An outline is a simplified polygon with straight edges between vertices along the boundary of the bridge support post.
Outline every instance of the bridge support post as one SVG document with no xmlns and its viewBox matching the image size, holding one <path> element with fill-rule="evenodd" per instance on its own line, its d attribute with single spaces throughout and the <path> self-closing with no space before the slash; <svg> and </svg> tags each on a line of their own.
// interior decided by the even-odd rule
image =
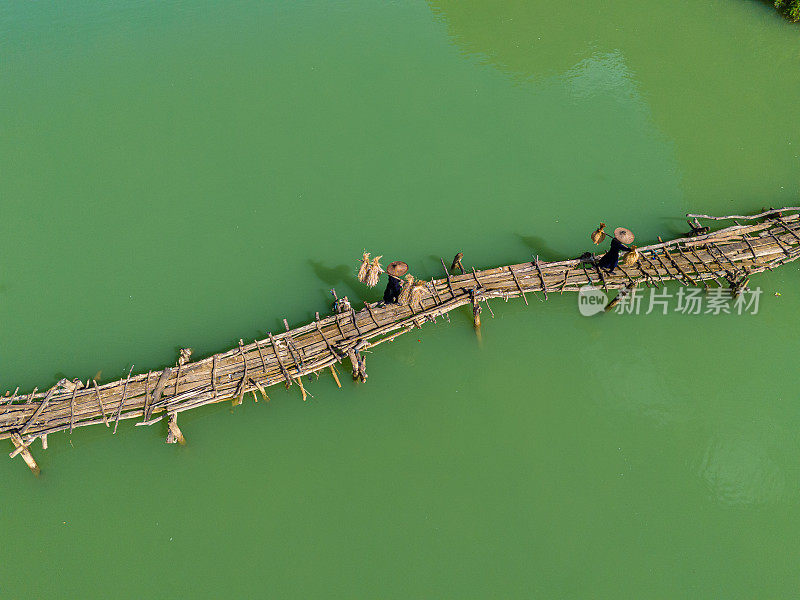
<svg viewBox="0 0 800 600">
<path fill-rule="evenodd" d="M 479 330 L 481 326 L 481 320 L 480 316 L 482 309 L 476 296 L 474 291 L 471 291 L 470 294 L 471 304 L 472 302 L 473 319 L 474 329 Z"/>
<path fill-rule="evenodd" d="M 352 367 L 352 376 L 354 381 L 366 382 L 368 376 L 366 372 L 366 360 L 365 358 L 358 349 L 353 349 L 348 352 L 348 357 L 350 360 Z"/>
</svg>

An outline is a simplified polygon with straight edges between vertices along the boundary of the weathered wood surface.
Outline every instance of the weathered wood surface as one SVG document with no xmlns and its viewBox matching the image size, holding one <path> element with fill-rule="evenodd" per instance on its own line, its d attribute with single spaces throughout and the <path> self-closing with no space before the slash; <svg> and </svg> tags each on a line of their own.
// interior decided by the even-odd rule
<svg viewBox="0 0 800 600">
<path fill-rule="evenodd" d="M 35 439 L 55 432 L 113 421 L 115 431 L 120 420 L 139 419 L 138 425 L 152 424 L 170 415 L 172 436 L 177 439 L 176 415 L 186 410 L 253 392 L 278 384 L 301 383 L 302 377 L 331 367 L 346 357 L 389 340 L 462 306 L 498 298 L 510 299 L 531 293 L 573 292 L 590 283 L 609 289 L 624 289 L 636 280 L 652 285 L 671 280 L 694 284 L 720 280 L 771 269 L 800 257 L 800 218 L 797 208 L 783 209 L 780 217 L 773 210 L 755 217 L 732 216 L 748 220 L 748 225 L 738 224 L 700 236 L 681 238 L 641 247 L 639 263 L 606 274 L 575 259 L 550 262 L 534 261 L 453 275 L 445 268 L 445 278 L 430 280 L 418 306 L 368 304 L 359 311 L 332 314 L 286 332 L 268 335 L 263 339 L 241 344 L 229 351 L 175 367 L 134 375 L 100 386 L 94 384 L 77 390 L 53 388 L 47 391 L 0 397 L 0 439 L 12 437 L 27 446 Z M 308 393 L 301 385 L 303 397 Z"/>
</svg>

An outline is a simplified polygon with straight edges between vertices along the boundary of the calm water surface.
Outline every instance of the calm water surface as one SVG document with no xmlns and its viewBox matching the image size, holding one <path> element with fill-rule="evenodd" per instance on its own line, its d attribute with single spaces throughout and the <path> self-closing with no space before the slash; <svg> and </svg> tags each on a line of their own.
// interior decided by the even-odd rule
<svg viewBox="0 0 800 600">
<path fill-rule="evenodd" d="M 408 261 L 418 276 L 441 275 L 438 259 L 463 249 L 467 266 L 576 256 L 599 221 L 631 227 L 643 243 L 682 232 L 687 210 L 721 214 L 796 203 L 800 188 L 799 31 L 758 1 L 568 3 L 431 1 L 427 3 L 14 2 L 0 8 L 0 387 L 48 387 L 61 376 L 110 379 L 174 363 L 177 347 L 191 346 L 200 357 L 280 329 L 283 316 L 296 325 L 327 309 L 330 287 L 359 301 L 378 296 L 355 282 L 354 267 L 362 249 Z M 35 480 L 19 460 L 0 460 L 0 597 L 551 598 L 788 598 L 797 594 L 800 526 L 800 416 L 795 369 L 800 272 L 792 265 L 753 279 L 764 291 L 757 316 L 661 314 L 581 318 L 574 297 L 552 295 L 548 303 L 495 302 L 478 343 L 466 312 L 383 347 L 369 357 L 370 383 L 338 390 L 327 374 L 308 386 L 315 397 L 303 404 L 297 390 L 272 389 L 270 403 L 210 406 L 181 418 L 187 447 L 166 446 L 163 428 L 122 425 L 114 438 L 103 426 L 53 436 L 47 453 L 35 448 L 44 474 Z"/>
</svg>

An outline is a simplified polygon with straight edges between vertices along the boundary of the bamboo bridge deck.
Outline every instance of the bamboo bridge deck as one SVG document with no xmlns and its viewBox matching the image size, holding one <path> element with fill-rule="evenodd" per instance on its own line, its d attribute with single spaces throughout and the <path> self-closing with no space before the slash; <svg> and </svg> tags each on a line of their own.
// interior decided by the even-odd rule
<svg viewBox="0 0 800 600">
<path fill-rule="evenodd" d="M 227 399 L 239 403 L 245 394 L 259 392 L 266 398 L 266 388 L 278 384 L 298 384 L 304 400 L 307 394 L 301 378 L 328 368 L 348 357 L 354 364 L 354 377 L 359 374 L 360 351 L 379 345 L 464 305 L 478 306 L 487 299 L 523 297 L 526 304 L 532 295 L 543 301 L 552 293 L 575 292 L 587 284 L 610 290 L 634 287 L 639 284 L 657 287 L 670 280 L 687 285 L 719 285 L 796 260 L 800 255 L 800 208 L 787 208 L 749 216 L 715 217 L 704 215 L 688 215 L 713 220 L 730 219 L 736 224 L 704 235 L 684 237 L 639 248 L 640 258 L 634 267 L 621 267 L 610 275 L 579 259 L 545 262 L 539 260 L 453 275 L 445 267 L 444 277 L 430 280 L 418 306 L 366 304 L 361 309 L 332 314 L 298 327 L 257 340 L 197 361 L 142 374 L 129 373 L 126 378 L 102 385 L 90 380 L 82 387 L 55 387 L 18 396 L 18 390 L 0 397 L 0 440 L 10 438 L 16 447 L 11 456 L 21 455 L 33 470 L 38 471 L 28 446 L 39 437 L 46 448 L 47 434 L 102 423 L 116 431 L 119 421 L 136 418 L 141 426 L 163 421 L 168 424 L 168 441 L 184 440 L 176 422 L 178 413 Z"/>
</svg>

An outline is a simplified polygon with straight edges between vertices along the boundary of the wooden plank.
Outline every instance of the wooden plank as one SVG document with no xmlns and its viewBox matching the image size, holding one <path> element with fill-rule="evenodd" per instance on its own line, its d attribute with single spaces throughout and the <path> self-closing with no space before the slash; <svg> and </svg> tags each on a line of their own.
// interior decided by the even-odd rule
<svg viewBox="0 0 800 600">
<path fill-rule="evenodd" d="M 215 392 L 216 396 L 217 386 L 217 355 L 214 355 L 212 359 L 211 383 L 213 392 Z"/>
<path fill-rule="evenodd" d="M 437 289 L 435 284 L 435 280 L 431 278 L 431 286 L 434 292 L 436 305 L 441 305 L 443 302 L 440 297 Z"/>
<path fill-rule="evenodd" d="M 708 244 L 707 245 L 707 249 L 709 253 L 713 256 L 711 249 L 715 250 L 731 265 L 734 270 L 734 272 L 738 270 L 739 267 L 734 263 L 730 259 L 725 252 L 724 252 L 717 246 L 713 242 Z M 717 261 L 720 265 L 722 268 L 722 264 Z"/>
<path fill-rule="evenodd" d="M 673 255 L 669 252 L 668 245 L 663 247 L 663 251 L 669 260 L 680 274 L 682 275 L 684 279 L 696 287 L 697 284 L 692 277 L 688 275 L 680 265 Z M 660 237 L 657 238 L 661 241 Z"/>
<path fill-rule="evenodd" d="M 298 373 L 305 370 L 304 362 L 301 356 L 294 343 L 291 333 L 287 332 L 285 336 L 286 345 L 292 357 L 296 364 L 296 368 L 298 369 Z"/>
<path fill-rule="evenodd" d="M 700 278 L 699 280 L 706 289 L 708 289 L 708 286 L 702 278 L 702 275 L 697 265 L 693 262 L 691 258 L 688 254 L 684 253 L 680 245 L 675 245 L 679 253 L 689 264 L 694 271 L 696 275 Z"/>
<path fill-rule="evenodd" d="M 17 454 L 21 454 L 23 459 L 33 473 L 37 475 L 40 473 L 40 469 L 38 465 L 29 450 L 27 445 L 24 444 L 20 434 L 16 432 L 12 432 L 10 436 L 13 443 L 17 449 L 9 455 L 13 457 Z"/>
<path fill-rule="evenodd" d="M 78 387 L 76 384 L 71 395 L 70 404 L 70 427 L 69 431 L 72 433 L 74 425 L 74 420 L 75 398 L 77 393 Z"/>
<path fill-rule="evenodd" d="M 117 411 L 114 425 L 113 434 L 116 433 L 119 420 L 122 410 L 126 395 L 129 382 L 133 367 L 132 365 L 124 385 L 122 395 L 119 406 Z"/>
<path fill-rule="evenodd" d="M 667 275 L 667 279 L 674 279 L 682 285 L 689 285 L 684 281 L 680 278 L 680 274 L 679 270 L 674 278 L 671 273 L 668 266 L 661 257 L 661 254 L 654 251 L 650 253 L 652 257 L 653 256 L 657 259 L 659 264 L 663 267 Z"/>
<path fill-rule="evenodd" d="M 785 255 L 787 257 L 791 257 L 791 255 L 789 251 L 785 248 L 783 244 L 778 237 L 774 235 L 770 230 L 768 233 L 781 249 Z"/>
<path fill-rule="evenodd" d="M 642 260 L 646 261 L 648 265 L 652 268 L 661 283 L 665 282 L 663 278 L 658 271 L 658 269 L 649 259 L 646 255 L 647 254 L 640 249 L 640 257 L 639 266 L 640 270 L 644 273 L 645 271 L 642 264 Z"/>
<path fill-rule="evenodd" d="M 365 302 L 364 305 L 376 327 L 380 327 L 380 325 L 376 319 L 371 307 L 370 307 L 369 303 Z"/>
<path fill-rule="evenodd" d="M 148 371 L 145 386 L 144 401 L 144 405 L 142 411 L 142 415 L 143 419 L 147 412 L 150 399 L 149 390 L 149 382 L 151 375 L 151 371 Z"/>
<path fill-rule="evenodd" d="M 451 276 L 443 259 L 440 256 L 440 260 L 446 276 L 447 282 L 448 287 L 453 298 L 455 298 L 456 295 L 453 289 L 452 284 Z"/>
<path fill-rule="evenodd" d="M 782 227 L 796 239 L 800 242 L 800 236 L 792 229 L 787 226 L 785 222 L 782 217 L 777 217 L 776 220 Z"/>
<path fill-rule="evenodd" d="M 48 392 L 32 416 L 19 431 L 19 435 L 23 435 L 28 430 L 33 423 L 42 413 L 45 409 L 49 401 L 56 392 L 57 388 L 53 387 Z M 30 397 L 33 398 L 38 388 L 34 388 L 33 392 L 31 393 Z"/>
<path fill-rule="evenodd" d="M 560 287 L 559 292 L 562 295 L 569 279 L 570 269 L 568 266 L 564 271 L 564 277 Z"/>
<path fill-rule="evenodd" d="M 242 339 L 239 339 L 239 351 L 241 356 L 243 368 L 243 374 L 238 384 L 233 397 L 236 404 L 240 403 L 244 392 L 244 389 L 248 374 L 248 367 Z"/>
<path fill-rule="evenodd" d="M 543 273 L 541 268 L 539 264 L 539 257 L 540 256 L 536 255 L 534 263 L 538 272 L 541 282 L 544 295 L 546 301 L 548 298 L 548 292 L 547 287 Z"/>
<path fill-rule="evenodd" d="M 281 359 L 278 347 L 270 331 L 268 335 L 278 362 L 281 371 L 285 379 L 285 383 L 287 388 L 291 386 L 292 382 L 292 378 L 290 376 Z"/>
<path fill-rule="evenodd" d="M 336 352 L 335 348 L 328 339 L 321 326 L 318 317 L 315 322 L 317 329 L 325 342 L 327 347 L 333 356 L 336 357 L 337 361 L 341 360 L 340 354 Z"/>
<path fill-rule="evenodd" d="M 759 259 L 747 235 L 743 235 L 742 238 L 747 245 L 752 255 L 754 260 L 755 260 Z"/>
<path fill-rule="evenodd" d="M 97 400 L 102 416 L 103 422 L 106 427 L 111 427 L 107 419 L 103 404 L 97 383 L 94 379 L 92 381 Z"/>
<path fill-rule="evenodd" d="M 481 284 L 480 280 L 479 280 L 475 269 L 473 265 L 471 272 L 476 283 L 478 289 L 479 289 L 483 287 Z"/>
<path fill-rule="evenodd" d="M 521 294 L 526 305 L 529 305 L 523 289 L 511 265 L 508 265 L 507 267 L 512 276 L 517 288 Z"/>
<path fill-rule="evenodd" d="M 145 421 L 149 419 L 155 406 L 160 400 L 166 384 L 172 371 L 172 368 L 165 368 L 162 372 L 156 385 L 153 395 L 151 406 L 145 417 Z"/>
<path fill-rule="evenodd" d="M 362 336 L 362 333 L 359 328 L 357 322 L 356 314 L 354 310 L 354 309 L 351 308 L 350 313 L 351 318 L 355 329 L 359 336 Z"/>
<path fill-rule="evenodd" d="M 259 340 L 255 340 L 256 349 L 257 349 L 262 365 L 262 366 L 264 373 L 268 372 L 267 364 L 261 348 Z"/>
<path fill-rule="evenodd" d="M 800 207 L 785 207 L 787 208 L 776 209 L 772 209 L 753 215 L 740 215 L 718 216 L 712 216 L 708 215 L 687 213 L 686 218 L 701 218 L 713 220 L 724 220 L 743 219 L 752 220 L 767 216 L 773 215 L 778 212 L 795 211 L 800 210 Z"/>
</svg>

